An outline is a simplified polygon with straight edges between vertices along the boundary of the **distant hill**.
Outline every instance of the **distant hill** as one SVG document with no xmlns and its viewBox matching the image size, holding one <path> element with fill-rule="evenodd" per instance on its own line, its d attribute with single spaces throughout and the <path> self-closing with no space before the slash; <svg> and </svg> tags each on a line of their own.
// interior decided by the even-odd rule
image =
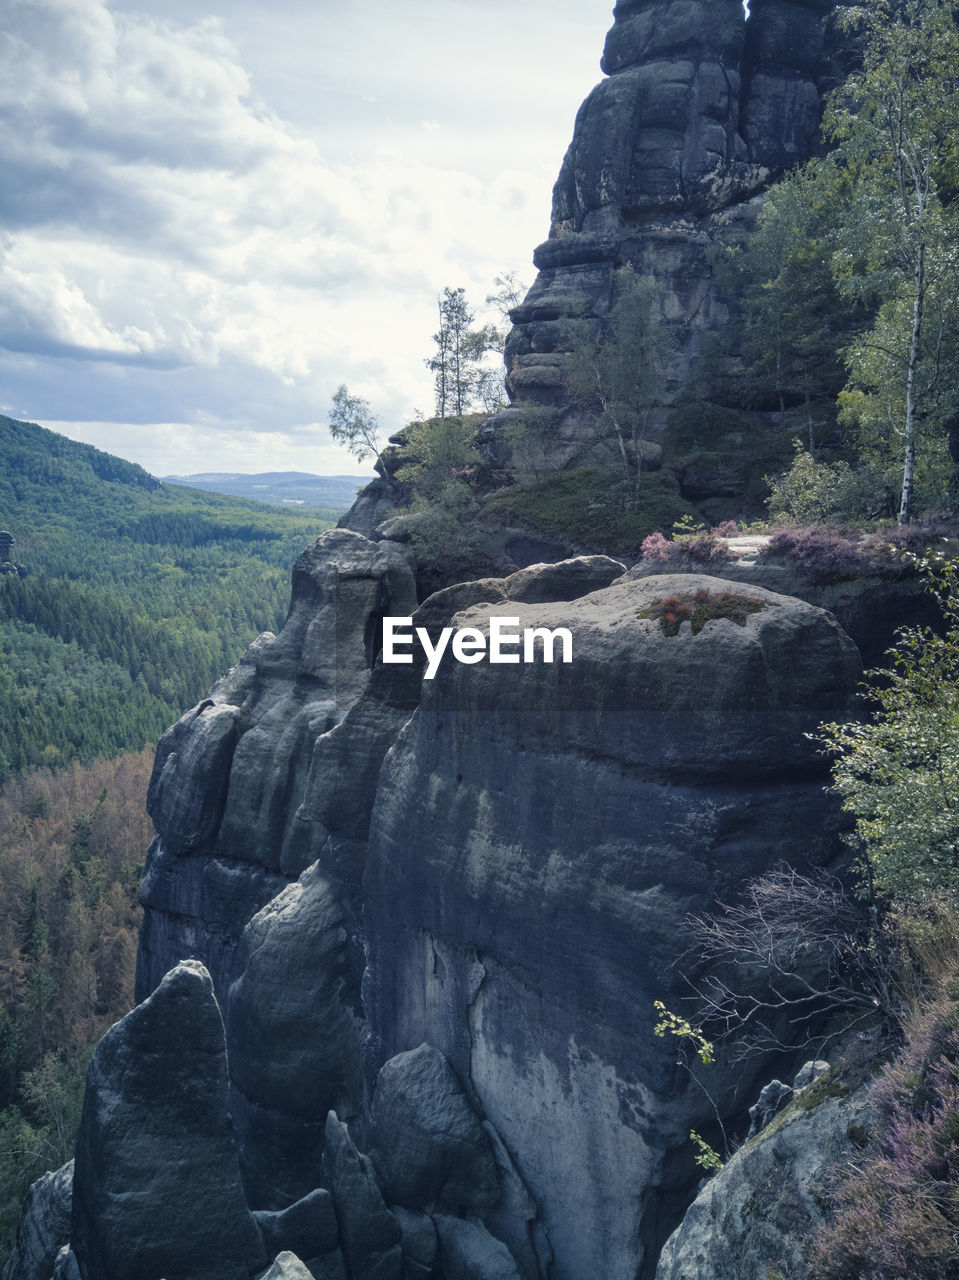
<svg viewBox="0 0 959 1280">
<path fill-rule="evenodd" d="M 184 476 L 164 475 L 163 480 L 168 483 L 191 486 L 197 489 L 247 498 L 274 505 L 301 506 L 308 508 L 323 508 L 343 512 L 351 506 L 359 489 L 374 477 L 340 476 L 320 476 L 309 473 L 293 472 L 243 473 L 206 473 Z"/>
<path fill-rule="evenodd" d="M 0 575 L 0 777 L 29 768 L 141 749 L 205 693 L 215 679 L 233 665 L 256 634 L 282 626 L 288 601 L 290 570 L 295 556 L 333 522 L 314 509 L 264 506 L 261 502 L 162 483 L 138 466 L 38 426 L 0 415 L 0 528 L 13 533 L 12 560 L 26 567 L 28 576 Z"/>
</svg>

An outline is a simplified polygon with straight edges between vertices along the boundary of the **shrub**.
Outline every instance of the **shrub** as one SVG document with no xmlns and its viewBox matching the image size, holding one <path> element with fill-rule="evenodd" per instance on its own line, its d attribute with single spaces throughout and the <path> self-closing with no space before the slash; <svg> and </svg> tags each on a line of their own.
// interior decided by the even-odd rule
<svg viewBox="0 0 959 1280">
<path fill-rule="evenodd" d="M 940 982 L 936 995 L 915 1012 L 905 1046 L 893 1062 L 884 1067 L 869 1094 L 876 1114 L 874 1138 L 864 1154 L 857 1155 L 856 1165 L 839 1173 L 829 1193 L 834 1220 L 819 1234 L 810 1252 L 810 1274 L 818 1280 L 939 1280 L 959 1273 L 959 1018 L 956 1003 L 956 969 L 951 978 Z"/>
<path fill-rule="evenodd" d="M 927 572 L 943 613 L 945 632 L 942 636 L 927 629 L 901 628 L 889 668 L 870 672 L 873 681 L 864 688 L 876 708 L 868 722 L 821 725 L 819 739 L 825 751 L 834 755 L 833 784 L 845 811 L 854 816 L 855 825 L 848 838 L 858 852 L 864 891 L 883 899 L 918 900 L 931 890 L 943 889 L 959 901 L 959 813 L 955 807 L 959 784 L 959 563 L 932 558 L 917 563 Z"/>
<path fill-rule="evenodd" d="M 798 568 L 818 580 L 837 580 L 856 576 L 863 568 L 863 555 L 857 543 L 833 530 L 813 528 L 797 528 L 774 533 L 762 557 L 781 556 L 789 560 Z"/>
<path fill-rule="evenodd" d="M 649 562 L 667 562 L 670 558 L 673 544 L 658 532 L 654 532 L 644 539 L 642 546 L 642 558 Z"/>
<path fill-rule="evenodd" d="M 681 548 L 690 559 L 706 565 L 716 565 L 724 563 L 732 557 L 727 542 L 713 531 L 704 530 L 681 540 Z"/>
<path fill-rule="evenodd" d="M 678 635 L 683 623 L 689 621 L 693 636 L 698 634 L 709 620 L 724 618 L 744 627 L 748 616 L 767 607 L 767 602 L 747 595 L 726 591 L 712 593 L 706 588 L 699 588 L 690 596 L 686 597 L 676 594 L 658 599 L 644 609 L 636 612 L 638 617 L 658 620 L 665 635 L 672 637 Z"/>
</svg>

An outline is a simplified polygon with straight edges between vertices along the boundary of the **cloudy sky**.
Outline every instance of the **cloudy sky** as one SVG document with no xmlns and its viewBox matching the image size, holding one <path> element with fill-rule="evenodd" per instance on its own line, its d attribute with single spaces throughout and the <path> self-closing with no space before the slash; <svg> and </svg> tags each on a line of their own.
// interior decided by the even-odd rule
<svg viewBox="0 0 959 1280">
<path fill-rule="evenodd" d="M 579 103 L 601 76 L 598 63 L 614 0 L 124 0 L 1 0 L 0 55 L 0 413 L 37 422 L 146 465 L 153 473 L 285 469 L 346 473 L 364 469 L 330 441 L 324 425 L 331 395 L 341 382 L 367 399 L 393 430 L 432 402 L 431 377 L 423 365 L 436 324 L 436 296 L 445 285 L 462 286 L 477 307 L 505 270 L 532 282 L 531 251 L 547 232 L 550 195 Z"/>
</svg>

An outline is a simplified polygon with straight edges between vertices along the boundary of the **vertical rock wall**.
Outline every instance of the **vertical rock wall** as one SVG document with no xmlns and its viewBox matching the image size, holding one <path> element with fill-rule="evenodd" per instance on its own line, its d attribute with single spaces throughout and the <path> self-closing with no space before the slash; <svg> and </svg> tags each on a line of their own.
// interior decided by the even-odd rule
<svg viewBox="0 0 959 1280">
<path fill-rule="evenodd" d="M 386 758 L 377 792 L 363 892 L 368 963 L 364 1002 L 380 1059 L 428 1041 L 445 1053 L 501 1136 L 539 1209 L 532 1236 L 543 1270 L 556 1280 L 633 1280 L 657 1238 L 659 1197 L 678 1191 L 668 1158 L 710 1114 L 652 1032 L 654 999 L 679 1000 L 673 964 L 681 948 L 683 917 L 780 859 L 795 865 L 826 861 L 835 852 L 820 770 L 803 731 L 842 709 L 860 671 L 856 648 L 823 611 L 755 588 L 747 593 L 755 609 L 744 625 L 718 618 L 694 636 L 687 626 L 671 638 L 646 614 L 658 599 L 724 589 L 714 578 L 664 577 L 621 581 L 566 605 L 511 606 L 523 627 L 572 628 L 574 659 L 570 665 L 443 667 Z M 730 1108 L 750 1081 L 725 1079 L 717 1068 L 710 1085 Z M 489 606 L 458 615 L 458 624 L 488 628 Z"/>
<path fill-rule="evenodd" d="M 815 146 L 824 92 L 834 83 L 833 62 L 840 48 L 832 0 L 753 0 L 748 22 L 740 0 L 619 0 L 601 63 L 607 75 L 582 104 L 554 191 L 549 237 L 533 254 L 539 275 L 522 305 L 511 312 L 514 325 L 506 346 L 507 385 L 515 402 L 563 403 L 564 350 L 570 318 L 593 317 L 599 325 L 611 306 L 614 270 L 627 263 L 662 286 L 663 317 L 674 327 L 677 352 L 669 373 L 673 395 L 681 388 L 706 338 L 726 326 L 735 301 L 715 290 L 706 251 L 715 240 L 736 241 L 753 226 L 761 191 L 789 166 L 809 156 Z"/>
</svg>

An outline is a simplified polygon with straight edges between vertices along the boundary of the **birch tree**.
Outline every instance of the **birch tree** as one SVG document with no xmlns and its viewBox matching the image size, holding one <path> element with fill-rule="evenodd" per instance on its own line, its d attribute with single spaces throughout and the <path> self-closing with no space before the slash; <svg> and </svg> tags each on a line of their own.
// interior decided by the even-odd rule
<svg viewBox="0 0 959 1280">
<path fill-rule="evenodd" d="M 863 66 L 837 93 L 826 115 L 826 131 L 835 141 L 848 178 L 848 200 L 834 263 L 842 290 L 872 306 L 876 321 L 845 352 L 850 379 L 842 400 L 845 417 L 875 428 L 887 424 L 889 436 L 899 442 L 902 478 L 898 522 L 905 525 L 911 517 L 917 454 L 922 428 L 934 421 L 947 367 L 955 361 L 952 331 L 957 317 L 956 214 L 947 196 L 956 176 L 956 142 L 959 125 L 959 44 L 952 5 L 943 0 L 877 0 L 853 10 L 850 20 L 861 24 L 867 37 Z"/>
</svg>

